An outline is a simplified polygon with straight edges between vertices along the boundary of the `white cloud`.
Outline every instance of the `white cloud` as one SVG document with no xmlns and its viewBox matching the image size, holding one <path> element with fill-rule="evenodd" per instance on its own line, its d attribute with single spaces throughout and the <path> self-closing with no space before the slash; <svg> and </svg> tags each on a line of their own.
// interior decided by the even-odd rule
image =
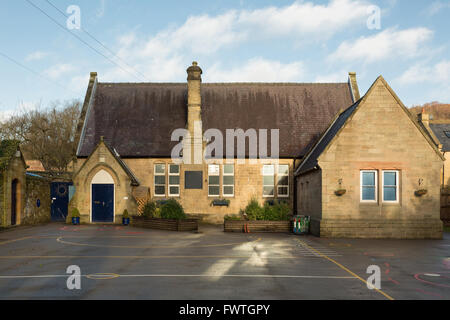
<svg viewBox="0 0 450 320">
<path fill-rule="evenodd" d="M 60 77 L 64 74 L 71 72 L 75 70 L 75 67 L 69 64 L 58 64 L 49 68 L 42 73 L 52 79 L 56 79 Z"/>
<path fill-rule="evenodd" d="M 264 58 L 255 58 L 248 61 L 244 65 L 231 68 L 224 68 L 219 64 L 215 64 L 205 72 L 204 78 L 205 82 L 291 82 L 301 80 L 305 74 L 303 62 L 295 62 L 284 64 L 277 61 L 262 59 Z"/>
<path fill-rule="evenodd" d="M 49 54 L 48 52 L 36 51 L 27 55 L 27 58 L 26 56 L 25 61 L 29 62 L 34 61 L 41 60 L 46 57 L 50 55 Z"/>
<path fill-rule="evenodd" d="M 450 2 L 434 1 L 428 8 L 427 12 L 429 16 L 432 16 L 437 14 L 443 10 L 445 9 L 449 9 L 450 7 Z"/>
<path fill-rule="evenodd" d="M 186 65 L 190 62 L 192 58 L 205 60 L 221 50 L 236 47 L 243 43 L 249 43 L 253 41 L 279 39 L 284 36 L 291 41 L 297 41 L 309 42 L 324 39 L 350 26 L 359 24 L 362 29 L 366 27 L 367 12 L 368 2 L 361 0 L 332 0 L 323 5 L 312 2 L 295 2 L 290 5 L 282 7 L 269 7 L 253 10 L 230 10 L 218 15 L 199 15 L 189 17 L 181 26 L 168 28 L 150 37 L 144 39 L 135 33 L 129 33 L 119 38 L 120 49 L 117 54 L 135 69 L 147 75 L 151 81 L 164 81 L 183 78 Z M 137 79 L 117 68 L 107 72 L 108 81 L 134 81 Z M 288 75 L 283 78 L 289 79 L 293 78 L 289 70 L 284 70 Z M 226 76 L 221 74 L 216 65 L 217 74 L 222 79 Z"/>
<path fill-rule="evenodd" d="M 412 66 L 408 69 L 400 76 L 394 80 L 401 85 L 405 85 L 423 83 L 444 83 L 450 81 L 450 60 L 443 60 L 431 66 L 423 63 L 418 63 Z"/>
<path fill-rule="evenodd" d="M 415 57 L 426 52 L 423 48 L 423 44 L 432 38 L 433 32 L 429 29 L 420 27 L 403 30 L 398 30 L 395 28 L 389 28 L 375 35 L 367 37 L 361 37 L 353 42 L 345 41 L 341 43 L 337 50 L 328 57 L 328 61 L 353 61 L 357 60 L 369 63 L 399 56 L 406 58 Z"/>
</svg>

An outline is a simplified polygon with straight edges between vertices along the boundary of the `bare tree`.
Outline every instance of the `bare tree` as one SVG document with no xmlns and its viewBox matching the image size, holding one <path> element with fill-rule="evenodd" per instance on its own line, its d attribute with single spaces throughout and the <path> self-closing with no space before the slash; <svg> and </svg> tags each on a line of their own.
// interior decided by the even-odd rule
<svg viewBox="0 0 450 320">
<path fill-rule="evenodd" d="M 55 102 L 48 108 L 43 110 L 39 108 L 31 110 L 23 111 L 0 124 L 0 139 L 15 139 L 21 141 L 21 147 L 26 158 L 40 160 L 45 168 L 51 175 L 56 176 L 66 172 L 68 165 L 74 157 L 76 151 L 75 140 L 76 128 L 80 110 L 80 102 L 75 100 L 63 103 Z"/>
</svg>

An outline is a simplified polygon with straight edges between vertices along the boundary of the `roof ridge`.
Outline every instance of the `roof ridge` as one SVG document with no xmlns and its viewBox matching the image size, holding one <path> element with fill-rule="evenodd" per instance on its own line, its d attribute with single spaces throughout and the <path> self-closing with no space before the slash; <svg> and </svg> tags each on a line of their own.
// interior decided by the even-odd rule
<svg viewBox="0 0 450 320">
<path fill-rule="evenodd" d="M 348 82 L 207 82 L 202 84 L 202 86 L 212 86 L 221 85 L 225 86 L 242 85 L 286 85 L 290 85 L 294 86 L 299 85 L 348 85 Z M 187 85 L 187 82 L 98 82 L 98 85 Z"/>
</svg>

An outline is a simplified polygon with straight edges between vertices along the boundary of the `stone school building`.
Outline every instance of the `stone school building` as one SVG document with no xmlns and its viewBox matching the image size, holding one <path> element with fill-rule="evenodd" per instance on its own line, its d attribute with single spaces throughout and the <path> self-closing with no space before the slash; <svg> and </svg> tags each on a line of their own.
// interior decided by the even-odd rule
<svg viewBox="0 0 450 320">
<path fill-rule="evenodd" d="M 180 202 L 187 213 L 210 222 L 221 223 L 225 214 L 236 214 L 254 197 L 260 202 L 280 200 L 288 202 L 294 214 L 306 214 L 313 217 L 314 233 L 323 236 L 365 236 L 343 226 L 339 232 L 329 233 L 325 227 L 334 211 L 333 221 L 370 220 L 386 221 L 392 219 L 408 221 L 411 217 L 422 226 L 424 221 L 436 223 L 426 237 L 442 237 L 442 227 L 435 218 L 439 216 L 439 168 L 435 177 L 435 167 L 440 167 L 443 158 L 423 136 L 420 128 L 402 120 L 408 112 L 397 98 L 398 110 L 391 114 L 384 104 L 388 101 L 391 108 L 393 103 L 374 89 L 361 99 L 354 72 L 349 74 L 349 81 L 345 83 L 202 83 L 202 70 L 195 61 L 187 70 L 187 83 L 100 83 L 96 73 L 91 74 L 77 132 L 78 146 L 73 179 L 76 191 L 69 205 L 80 210 L 82 222 L 118 223 L 125 208 L 132 214 L 138 212 L 146 201 L 174 198 Z M 335 123 L 348 122 L 339 115 L 353 113 L 349 110 L 368 108 L 363 105 L 372 105 L 379 112 L 365 119 L 364 125 L 371 129 L 366 134 L 361 128 L 364 142 L 379 139 L 389 131 L 383 142 L 392 141 L 392 131 L 408 130 L 408 134 L 397 135 L 394 145 L 380 142 L 372 146 L 366 144 L 348 153 L 342 152 L 343 160 L 335 158 L 329 172 L 322 172 L 320 157 L 317 164 L 305 170 L 329 131 L 336 131 Z M 248 136 L 246 150 L 227 160 L 225 146 L 221 157 L 198 162 L 186 148 L 204 151 L 213 141 L 203 136 L 210 129 L 218 130 L 225 138 L 227 129 L 258 132 L 258 152 L 264 149 L 266 156 L 256 161 L 252 159 L 252 139 Z M 387 213 L 380 209 L 385 207 L 384 200 L 378 196 L 369 206 L 373 209 L 366 212 L 359 197 L 361 182 L 353 176 L 362 174 L 365 169 L 376 172 L 377 194 L 382 194 L 383 169 L 395 172 L 397 203 L 385 205 L 390 208 Z M 415 181 L 422 178 L 429 193 L 420 197 L 414 197 Z M 178 129 L 186 129 L 190 135 L 181 140 L 172 139 L 172 133 Z M 359 140 L 347 134 L 340 134 L 343 147 Z M 404 162 L 389 153 L 395 147 L 402 151 L 401 155 L 406 157 Z M 347 194 L 330 196 L 339 182 L 339 188 L 347 188 Z M 178 160 L 171 155 L 180 141 L 185 148 L 178 155 Z M 366 165 L 353 168 L 356 173 L 348 171 L 351 163 L 362 160 Z M 302 179 L 309 174 L 317 177 L 307 181 Z M 417 226 L 414 222 L 404 226 L 413 228 Z M 422 236 L 408 232 L 407 237 Z M 385 181 L 391 181 L 391 176 L 385 176 Z M 396 237 L 398 233 L 382 235 Z M 358 230 L 366 227 L 360 223 Z M 385 89 L 394 97 L 392 90 Z M 273 132 L 278 129 L 278 138 Z M 385 160 L 386 165 L 378 166 Z"/>
</svg>

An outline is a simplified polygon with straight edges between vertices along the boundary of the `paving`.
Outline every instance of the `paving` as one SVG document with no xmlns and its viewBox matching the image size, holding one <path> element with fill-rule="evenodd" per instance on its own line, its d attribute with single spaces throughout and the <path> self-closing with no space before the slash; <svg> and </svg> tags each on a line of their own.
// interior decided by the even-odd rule
<svg viewBox="0 0 450 320">
<path fill-rule="evenodd" d="M 443 240 L 394 240 L 330 239 L 288 234 L 246 233 L 224 233 L 220 226 L 201 225 L 198 232 L 174 232 L 109 225 L 88 225 L 76 226 L 53 223 L 34 227 L 18 227 L 0 232 L 0 299 L 223 299 L 385 299 L 450 299 L 450 234 L 446 233 Z M 67 267 L 77 265 L 81 270 L 80 289 L 68 290 L 67 283 L 75 283 L 67 272 Z M 367 273 L 369 265 L 379 269 L 381 278 L 380 288 L 369 289 L 366 280 L 372 275 Z"/>
</svg>

